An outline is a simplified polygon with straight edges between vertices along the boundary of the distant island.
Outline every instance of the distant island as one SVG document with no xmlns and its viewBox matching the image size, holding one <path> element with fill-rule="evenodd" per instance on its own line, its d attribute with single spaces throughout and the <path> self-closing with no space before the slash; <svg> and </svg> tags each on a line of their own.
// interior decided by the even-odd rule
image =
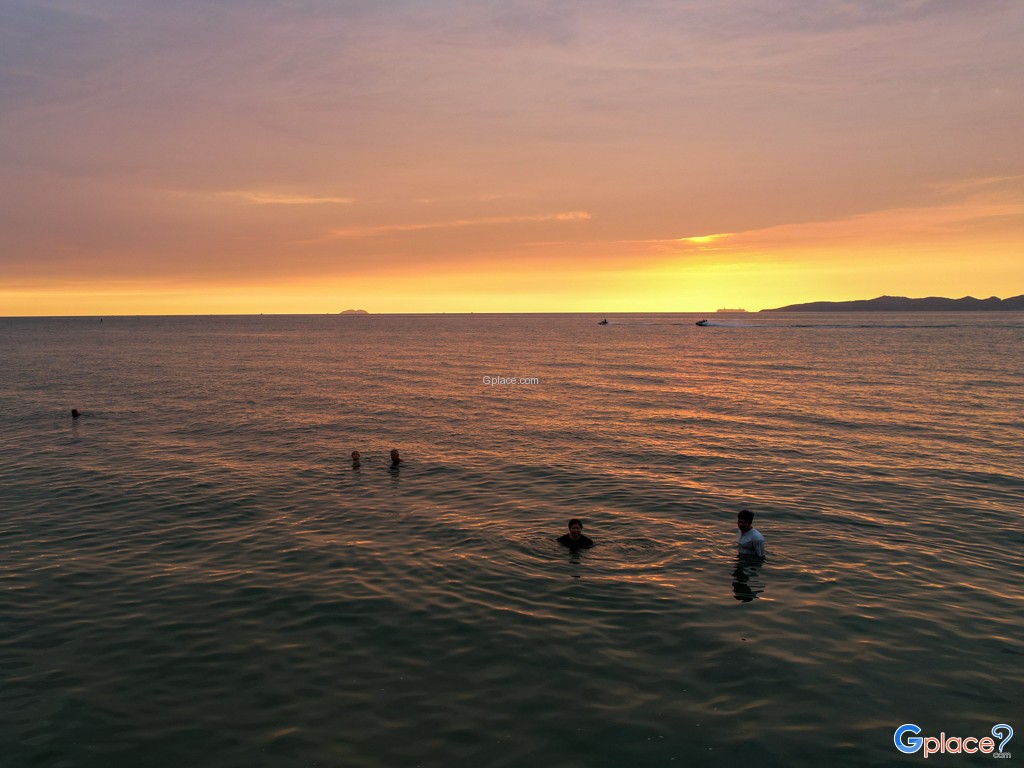
<svg viewBox="0 0 1024 768">
<path fill-rule="evenodd" d="M 721 308 L 716 310 L 717 313 L 746 313 L 748 310 L 741 308 Z"/>
<path fill-rule="evenodd" d="M 977 299 L 970 296 L 958 299 L 937 297 L 917 298 L 882 296 L 874 299 L 837 302 L 829 302 L 825 301 L 791 305 L 773 309 L 764 309 L 760 312 L 865 312 L 876 311 L 880 312 L 945 311 L 1024 311 L 1024 294 L 1003 300 L 996 297 Z"/>
<path fill-rule="evenodd" d="M 370 314 L 366 310 L 360 309 L 348 309 L 338 313 L 343 315 L 346 314 Z"/>
</svg>

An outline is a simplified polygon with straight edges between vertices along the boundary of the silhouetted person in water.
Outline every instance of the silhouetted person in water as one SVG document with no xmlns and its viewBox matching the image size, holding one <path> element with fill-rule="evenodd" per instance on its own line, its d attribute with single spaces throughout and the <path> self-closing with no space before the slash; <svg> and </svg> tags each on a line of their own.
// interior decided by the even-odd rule
<svg viewBox="0 0 1024 768">
<path fill-rule="evenodd" d="M 765 558 L 765 543 L 764 538 L 758 530 L 752 527 L 753 513 L 747 510 L 741 510 L 737 516 L 738 537 L 737 542 L 739 556 Z"/>
<path fill-rule="evenodd" d="M 582 534 L 583 524 L 579 519 L 573 518 L 568 523 L 569 533 L 561 536 L 557 540 L 559 544 L 574 549 L 579 549 L 592 547 L 594 543 L 591 539 Z"/>
<path fill-rule="evenodd" d="M 71 415 L 73 419 L 75 419 L 79 418 L 81 414 L 78 410 L 73 408 L 71 411 Z"/>
<path fill-rule="evenodd" d="M 351 454 L 352 464 L 353 468 L 360 468 L 360 453 L 357 451 L 353 451 Z"/>
<path fill-rule="evenodd" d="M 397 449 L 393 449 L 390 451 L 391 465 L 392 468 L 398 467 L 403 461 L 400 457 L 399 451 Z"/>
</svg>

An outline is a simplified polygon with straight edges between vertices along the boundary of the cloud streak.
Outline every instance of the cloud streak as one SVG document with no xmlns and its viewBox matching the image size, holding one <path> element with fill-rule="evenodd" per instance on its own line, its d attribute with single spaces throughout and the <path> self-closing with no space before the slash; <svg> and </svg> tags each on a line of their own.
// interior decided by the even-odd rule
<svg viewBox="0 0 1024 768">
<path fill-rule="evenodd" d="M 342 228 L 336 229 L 331 232 L 329 239 L 367 238 L 396 233 L 400 233 L 503 225 L 546 222 L 556 222 L 563 223 L 590 221 L 591 215 L 585 211 L 568 211 L 548 214 L 494 216 L 446 221 L 409 224 L 395 224 Z"/>
<path fill-rule="evenodd" d="M 218 193 L 218 197 L 231 200 L 239 200 L 260 205 L 311 205 L 340 204 L 349 205 L 356 202 L 355 198 L 288 194 L 254 191 L 227 191 Z"/>
</svg>

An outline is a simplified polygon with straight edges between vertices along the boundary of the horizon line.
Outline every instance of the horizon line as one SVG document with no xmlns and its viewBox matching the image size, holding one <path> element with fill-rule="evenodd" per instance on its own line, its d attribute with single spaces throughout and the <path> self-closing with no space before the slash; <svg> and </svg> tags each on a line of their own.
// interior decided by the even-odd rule
<svg viewBox="0 0 1024 768">
<path fill-rule="evenodd" d="M 488 315 L 493 316 L 508 315 L 582 315 L 600 317 L 609 317 L 627 315 L 750 315 L 772 312 L 778 314 L 789 314 L 776 309 L 762 309 L 737 312 L 720 312 L 716 310 L 657 310 L 605 312 L 595 311 L 529 311 L 507 312 L 481 311 L 449 312 L 445 311 L 429 312 L 307 313 L 202 313 L 180 314 L 118 314 L 74 315 L 0 315 L 0 320 L 31 319 L 93 319 L 118 318 L 122 319 L 141 318 L 236 318 L 269 317 L 415 317 Z M 945 314 L 978 314 L 979 310 L 912 310 L 914 314 L 940 313 Z M 803 310 L 791 312 L 798 315 L 821 314 L 837 315 L 835 310 L 812 311 Z M 998 314 L 1002 313 L 1019 314 L 1021 310 L 987 310 L 985 314 Z M 880 313 L 901 314 L 909 310 L 875 310 Z M 863 311 L 852 310 L 849 314 L 863 314 Z"/>
</svg>

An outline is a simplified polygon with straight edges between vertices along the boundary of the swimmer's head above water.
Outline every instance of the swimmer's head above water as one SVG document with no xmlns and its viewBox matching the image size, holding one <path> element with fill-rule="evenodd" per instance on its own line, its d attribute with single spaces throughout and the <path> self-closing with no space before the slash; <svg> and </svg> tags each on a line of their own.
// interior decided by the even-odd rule
<svg viewBox="0 0 1024 768">
<path fill-rule="evenodd" d="M 360 455 L 359 451 L 353 451 L 351 454 L 351 458 L 354 464 L 359 464 L 360 460 Z"/>
<path fill-rule="evenodd" d="M 392 466 L 396 466 L 404 461 L 400 457 L 398 449 L 393 449 L 390 451 L 390 455 Z"/>
<path fill-rule="evenodd" d="M 754 515 L 748 510 L 741 510 L 737 516 L 737 526 L 741 532 L 745 533 L 751 529 Z"/>
<path fill-rule="evenodd" d="M 571 549 L 579 549 L 593 547 L 593 541 L 582 534 L 583 525 L 580 519 L 574 518 L 569 521 L 568 525 L 569 533 L 562 536 L 557 539 L 558 543 Z"/>
</svg>

